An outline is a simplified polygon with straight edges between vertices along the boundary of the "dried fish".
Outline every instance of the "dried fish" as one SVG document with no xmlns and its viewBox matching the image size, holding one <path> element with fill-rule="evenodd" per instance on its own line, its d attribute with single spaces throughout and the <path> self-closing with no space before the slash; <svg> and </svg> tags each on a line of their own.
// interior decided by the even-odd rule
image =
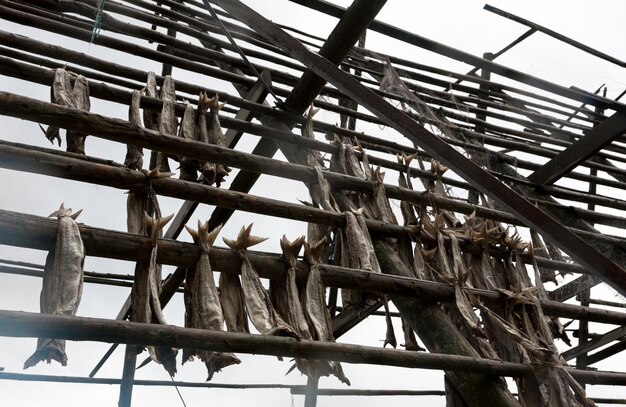
<svg viewBox="0 0 626 407">
<path fill-rule="evenodd" d="M 179 132 L 178 136 L 184 139 L 194 141 L 196 140 L 195 131 L 195 112 L 193 106 L 186 101 L 186 108 L 179 128 Z M 197 160 L 184 157 L 178 157 L 180 164 L 180 173 L 179 177 L 181 180 L 192 181 L 197 181 L 198 177 L 197 171 L 199 164 Z"/>
<path fill-rule="evenodd" d="M 159 112 L 154 110 L 148 109 L 143 109 L 143 115 L 144 127 L 149 128 L 147 129 L 158 131 L 160 119 L 159 118 Z M 159 98 L 157 91 L 156 76 L 154 72 L 150 71 L 147 77 L 146 86 L 144 89 L 146 96 L 152 98 Z"/>
<path fill-rule="evenodd" d="M 144 220 L 144 213 L 148 212 L 149 213 L 155 212 L 158 218 L 161 215 L 156 195 L 149 187 L 148 191 L 140 190 L 132 190 L 128 192 L 127 201 L 127 232 L 135 234 L 146 235 Z M 153 179 L 166 178 L 171 176 L 171 173 L 162 173 L 157 169 L 155 169 L 146 174 L 149 183 Z"/>
<path fill-rule="evenodd" d="M 127 144 L 127 152 L 125 157 L 124 164 L 127 168 L 138 170 L 143 169 L 143 148 L 131 144 Z M 137 90 L 133 90 L 131 98 L 131 103 L 129 109 L 129 122 L 134 125 L 141 127 L 140 108 L 141 92 Z"/>
<path fill-rule="evenodd" d="M 196 114 L 196 140 L 206 143 L 210 143 L 210 138 L 206 120 L 206 114 L 211 104 L 211 98 L 210 100 L 204 91 L 199 94 L 199 102 Z M 203 176 L 206 184 L 211 185 L 216 182 L 217 170 L 215 164 L 204 161 L 199 163 L 199 167 L 198 169 Z"/>
<path fill-rule="evenodd" d="M 163 101 L 163 105 L 159 119 L 160 119 L 158 131 L 171 136 L 176 134 L 177 126 L 177 122 L 175 112 L 175 100 L 166 97 Z M 167 155 L 161 152 L 157 152 L 156 163 L 155 168 L 162 172 L 171 172 Z M 168 93 L 163 91 L 166 84 L 171 82 L 166 80 L 162 88 L 162 93 Z"/>
<path fill-rule="evenodd" d="M 219 96 L 216 94 L 215 96 L 207 101 L 210 108 L 210 116 L 208 130 L 208 143 L 222 147 L 226 147 L 226 140 L 221 128 L 221 125 L 219 119 L 219 111 L 224 107 L 225 103 L 219 103 Z M 231 168 L 221 164 L 215 164 L 215 184 L 219 188 L 224 179 L 230 173 Z"/>
<path fill-rule="evenodd" d="M 41 313 L 59 315 L 75 315 L 81 299 L 83 280 L 83 267 L 85 252 L 79 229 L 75 221 L 81 211 L 72 214 L 72 210 L 61 204 L 60 208 L 49 216 L 58 218 L 58 226 L 55 247 L 48 254 L 44 269 L 43 284 L 40 299 L 40 307 Z M 65 340 L 38 338 L 36 351 L 24 362 L 24 369 L 31 367 L 44 360 L 49 364 L 53 359 L 65 366 L 67 362 L 67 357 L 65 353 Z"/>
<path fill-rule="evenodd" d="M 405 342 L 404 346 L 406 351 L 425 351 L 425 349 L 420 346 L 417 341 L 415 334 L 413 330 L 405 319 L 401 317 L 402 329 L 404 334 Z"/>
<path fill-rule="evenodd" d="M 56 68 L 51 91 L 51 102 L 62 106 L 76 108 L 86 111 L 90 111 L 89 89 L 88 82 L 82 75 L 78 75 L 74 80 L 74 84 L 72 87 L 70 75 L 64 68 Z M 67 144 L 66 151 L 85 155 L 85 142 L 86 134 L 76 132 L 71 130 L 66 130 Z M 44 132 L 47 139 L 53 144 L 55 139 L 61 145 L 60 129 L 54 126 L 50 126 Z"/>
<path fill-rule="evenodd" d="M 550 258 L 548 250 L 540 236 L 535 231 L 531 229 L 530 231 L 531 235 L 531 239 L 533 248 L 533 255 L 534 255 L 546 258 Z M 556 279 L 556 270 L 541 266 L 539 268 L 540 278 L 541 282 L 552 282 L 558 285 L 558 281 Z"/>
<path fill-rule="evenodd" d="M 207 223 L 202 224 L 199 220 L 197 231 L 185 226 L 186 230 L 192 235 L 194 241 L 200 248 L 201 253 L 195 268 L 187 268 L 184 297 L 185 303 L 185 327 L 222 331 L 224 323 L 222 309 L 209 258 L 210 250 L 222 227 L 221 225 L 209 233 Z M 223 368 L 235 364 L 239 364 L 240 360 L 232 353 L 226 352 L 212 352 L 204 350 L 190 349 L 183 349 L 183 362 L 191 360 L 196 356 L 205 363 L 208 373 L 207 381 L 211 380 L 215 372 L 219 372 Z"/>
<path fill-rule="evenodd" d="M 270 280 L 270 290 L 271 300 L 276 309 L 279 314 L 290 326 L 294 328 L 300 338 L 305 339 L 311 339 L 311 335 L 309 329 L 300 301 L 300 296 L 296 281 L 296 277 L 298 272 L 297 261 L 297 257 L 304 243 L 304 235 L 291 242 L 284 235 L 280 241 L 281 248 L 283 253 L 283 259 L 287 265 L 287 270 L 284 276 L 280 278 Z"/>
<path fill-rule="evenodd" d="M 262 242 L 268 239 L 250 235 L 252 224 L 247 227 L 243 227 L 235 241 L 223 237 L 224 242 L 239 256 L 242 262 L 241 273 L 241 279 L 246 309 L 249 317 L 256 329 L 263 335 L 287 336 L 298 337 L 298 335 L 293 328 L 288 325 L 278 314 L 272 304 L 268 293 L 262 285 L 258 274 L 249 260 L 247 254 L 247 248 Z"/>
<path fill-rule="evenodd" d="M 135 273 L 135 278 L 131 292 L 131 321 L 167 325 L 162 313 L 159 297 L 161 289 L 161 283 L 160 268 L 156 262 L 158 247 L 157 242 L 161 230 L 171 219 L 173 215 L 163 218 L 153 218 L 146 213 L 144 217 L 144 232 L 151 237 L 152 247 L 150 253 L 150 258 L 148 262 L 140 261 L 136 264 Z M 178 352 L 175 348 L 163 346 L 154 347 L 149 346 L 148 351 L 152 360 L 163 365 L 167 372 L 173 377 L 176 372 L 176 356 Z"/>
<path fill-rule="evenodd" d="M 306 284 L 304 306 L 304 311 L 313 339 L 319 341 L 334 342 L 332 323 L 329 311 L 326 306 L 326 290 L 323 284 L 318 265 L 324 261 L 322 260 L 326 242 L 322 241 L 308 242 L 305 245 L 305 259 L 309 264 L 309 271 Z M 340 362 L 325 361 L 321 361 L 317 373 L 317 377 L 332 374 L 338 378 L 343 383 L 350 385 L 350 380 L 345 376 Z"/>
<path fill-rule="evenodd" d="M 71 95 L 72 107 L 85 111 L 90 111 L 90 98 L 88 82 L 82 75 L 78 75 L 74 82 L 74 86 Z M 67 130 L 66 139 L 67 137 L 67 144 L 66 151 L 85 155 L 85 141 L 87 134 L 76 132 L 71 130 Z"/>
<path fill-rule="evenodd" d="M 220 289 L 219 291 L 222 307 L 224 319 L 226 323 L 227 330 L 231 332 L 238 332 L 249 333 L 248 318 L 247 320 L 245 305 L 243 290 L 241 286 L 240 280 L 238 275 L 221 272 L 219 280 Z"/>
</svg>

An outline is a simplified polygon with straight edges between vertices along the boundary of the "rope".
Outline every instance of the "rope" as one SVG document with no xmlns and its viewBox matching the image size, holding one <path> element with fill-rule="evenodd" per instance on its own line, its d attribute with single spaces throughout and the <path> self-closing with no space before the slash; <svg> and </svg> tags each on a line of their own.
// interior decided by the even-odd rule
<svg viewBox="0 0 626 407">
<path fill-rule="evenodd" d="M 173 376 L 170 375 L 171 380 L 174 384 L 174 387 L 181 401 L 183 406 L 186 407 L 188 407 L 187 406 L 180 392 L 178 387 L 175 383 Z"/>
<path fill-rule="evenodd" d="M 90 43 L 93 43 L 95 39 L 99 37 L 101 29 L 103 12 L 104 6 L 104 0 L 99 0 L 98 2 L 96 15 L 94 19 L 94 24 L 90 41 Z"/>
<path fill-rule="evenodd" d="M 214 19 L 216 20 L 224 34 L 227 38 L 231 44 L 236 50 L 244 61 L 250 68 L 257 77 L 272 96 L 275 100 L 276 107 L 281 108 L 285 108 L 285 102 L 280 99 L 254 66 L 248 59 L 243 51 L 237 44 L 234 39 L 224 25 L 211 5 L 208 0 L 203 0 L 203 3 Z"/>
</svg>

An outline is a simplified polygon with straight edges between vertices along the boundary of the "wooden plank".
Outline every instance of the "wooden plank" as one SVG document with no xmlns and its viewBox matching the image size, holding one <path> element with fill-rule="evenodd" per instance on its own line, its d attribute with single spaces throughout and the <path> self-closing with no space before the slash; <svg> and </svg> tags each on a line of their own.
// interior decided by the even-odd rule
<svg viewBox="0 0 626 407">
<path fill-rule="evenodd" d="M 592 130 L 551 159 L 541 167 L 533 172 L 528 178 L 531 181 L 538 184 L 552 184 L 580 164 L 598 152 L 612 141 L 626 132 L 626 113 L 620 112 L 616 112 L 597 126 Z"/>
<path fill-rule="evenodd" d="M 253 10 L 241 3 L 230 0 L 215 0 L 217 4 L 243 23 L 247 25 L 280 47 L 292 57 L 298 60 L 377 116 L 429 153 L 479 190 L 516 215 L 527 225 L 554 242 L 580 264 L 604 280 L 623 295 L 626 295 L 626 273 L 623 269 L 593 248 L 585 241 L 572 233 L 561 224 L 504 184 L 445 142 L 419 125 L 403 112 L 395 108 L 372 91 L 359 83 L 332 63 L 311 52 L 299 42 Z M 496 73 L 497 63 L 485 66 Z"/>
</svg>

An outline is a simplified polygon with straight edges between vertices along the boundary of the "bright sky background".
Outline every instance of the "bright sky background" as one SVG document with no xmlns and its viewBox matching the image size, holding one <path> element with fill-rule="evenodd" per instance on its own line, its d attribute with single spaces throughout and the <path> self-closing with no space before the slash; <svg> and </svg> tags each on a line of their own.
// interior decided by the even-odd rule
<svg viewBox="0 0 626 407">
<path fill-rule="evenodd" d="M 499 50 L 528 28 L 483 10 L 484 2 L 475 0 L 418 2 L 389 0 L 379 16 L 381 20 L 476 55 Z M 91 226 L 125 230 L 125 191 L 0 169 L 0 208 L 46 216 L 63 203 L 75 209 L 84 209 L 79 221 Z M 623 44 L 623 18 L 626 14 L 626 3 L 615 1 L 534 1 L 516 2 L 493 0 L 490 4 L 545 26 L 622 60 L 626 60 Z M 591 91 L 606 83 L 609 97 L 614 97 L 626 89 L 626 77 L 621 69 L 537 32 L 500 58 L 497 62 L 565 86 L 573 85 Z M 72 407 L 88 404 L 94 407 L 117 405 L 118 386 L 33 383 L 0 381 L 0 406 L 33 406 L 40 405 Z M 442 374 L 431 371 L 344 364 L 346 374 L 356 389 L 443 389 Z M 223 405 L 285 406 L 300 405 L 304 399 L 299 396 L 292 398 L 287 390 L 229 390 L 180 388 L 188 407 L 213 403 Z M 273 357 L 239 355 L 243 364 L 228 368 L 214 377 L 216 383 L 269 383 L 306 384 L 306 378 L 295 372 L 284 376 L 291 363 L 278 361 Z M 247 0 L 249 4 L 271 20 L 322 36 L 327 36 L 338 21 L 284 0 L 269 1 Z M 278 239 L 283 233 L 292 239 L 305 232 L 305 224 L 238 212 L 223 230 L 221 236 L 234 237 L 241 226 L 255 221 L 255 235 L 272 237 L 257 250 L 279 252 Z M 159 73 L 161 65 L 66 38 L 0 20 L 0 30 L 19 33 L 93 55 Z M 86 376 L 108 348 L 109 344 L 67 342 L 68 367 L 41 364 L 25 373 Z M 0 309 L 37 311 L 41 282 L 38 278 L 0 275 Z M 85 284 L 79 315 L 114 318 L 129 292 L 127 288 Z M 471 67 L 370 32 L 367 39 L 368 48 L 460 72 L 467 72 Z M 441 397 L 346 398 L 342 397 L 320 397 L 317 404 L 322 407 L 350 405 L 375 406 L 390 402 L 398 405 L 444 406 L 446 401 Z M 24 360 L 34 351 L 36 339 L 0 339 L 0 365 L 8 372 L 20 372 Z M 292 202 L 309 197 L 306 189 L 298 183 L 265 176 L 252 190 L 253 194 L 276 197 Z M 35 123 L 0 117 L 2 139 L 50 147 Z M 384 338 L 384 320 L 380 317 L 371 317 L 341 338 L 341 342 L 381 346 Z M 182 405 L 174 388 L 135 387 L 133 396 L 134 406 Z M 0 89 L 49 101 L 49 88 L 0 76 Z M 87 139 L 87 153 L 123 162 L 125 148 L 92 137 Z M 135 266 L 131 263 L 88 257 L 84 270 L 130 274 Z M 46 252 L 0 246 L 0 258 L 44 263 Z M 178 381 L 203 381 L 206 375 L 203 363 L 195 362 L 179 367 Z M 92 112 L 126 119 L 127 107 L 92 99 Z M 117 377 L 121 375 L 123 352 L 121 346 L 96 377 Z M 177 295 L 164 312 L 169 323 L 182 325 L 184 312 L 182 295 Z M 174 69 L 175 78 L 234 92 L 231 87 L 221 82 L 196 75 L 178 75 Z M 136 379 L 169 380 L 165 370 L 151 363 L 137 372 Z M 588 395 L 611 397 L 624 393 L 621 389 L 592 385 Z M 181 202 L 163 197 L 160 201 L 164 215 L 178 211 Z M 619 356 L 596 366 L 604 370 L 620 370 L 624 358 Z M 210 216 L 212 208 L 203 205 L 192 217 L 192 223 Z M 256 143 L 256 137 L 246 137 L 240 148 L 249 152 Z M 322 378 L 319 387 L 342 387 L 336 379 Z M 603 298 L 617 300 L 610 291 L 599 289 L 592 291 Z M 603 332 L 614 327 L 592 324 L 592 332 Z M 319 118 L 334 121 L 334 116 L 323 113 Z M 397 320 L 396 334 L 402 343 L 401 329 Z M 357 122 L 357 130 L 372 130 L 367 127 Z M 351 1 L 343 0 L 335 2 L 346 7 Z M 179 239 L 191 241 L 185 231 Z M 173 271 L 172 267 L 164 267 L 164 275 Z"/>
</svg>

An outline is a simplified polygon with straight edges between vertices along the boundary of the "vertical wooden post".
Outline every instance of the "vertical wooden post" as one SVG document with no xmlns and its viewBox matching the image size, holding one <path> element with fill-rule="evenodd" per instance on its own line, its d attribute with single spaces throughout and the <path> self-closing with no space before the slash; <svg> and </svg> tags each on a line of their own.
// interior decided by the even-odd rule
<svg viewBox="0 0 626 407">
<path fill-rule="evenodd" d="M 446 374 L 444 376 L 444 383 L 446 403 L 446 407 L 467 407 L 467 405 Z"/>
<path fill-rule="evenodd" d="M 468 202 L 474 204 L 479 204 L 479 197 L 478 192 L 474 189 L 470 189 L 468 192 Z M 479 87 L 479 98 L 487 97 L 481 93 L 489 91 L 489 85 L 481 83 Z M 483 68 L 481 71 L 481 78 L 485 80 L 490 80 L 490 76 L 491 72 L 488 70 Z M 480 124 L 475 124 L 475 131 L 478 133 L 485 134 L 485 129 L 484 125 Z M 486 121 L 487 119 L 486 113 L 480 112 L 476 112 L 476 119 L 483 121 Z M 491 61 L 495 56 L 491 53 L 484 53 L 483 58 Z M 487 106 L 479 102 L 477 105 L 478 108 L 487 110 Z"/>
<path fill-rule="evenodd" d="M 127 344 L 125 350 L 125 354 L 122 377 L 118 403 L 118 407 L 131 407 L 133 386 L 137 355 L 137 345 Z"/>
<path fill-rule="evenodd" d="M 308 377 L 305 398 L 304 407 L 316 407 L 317 399 L 317 391 L 319 382 L 319 378 Z"/>
</svg>

